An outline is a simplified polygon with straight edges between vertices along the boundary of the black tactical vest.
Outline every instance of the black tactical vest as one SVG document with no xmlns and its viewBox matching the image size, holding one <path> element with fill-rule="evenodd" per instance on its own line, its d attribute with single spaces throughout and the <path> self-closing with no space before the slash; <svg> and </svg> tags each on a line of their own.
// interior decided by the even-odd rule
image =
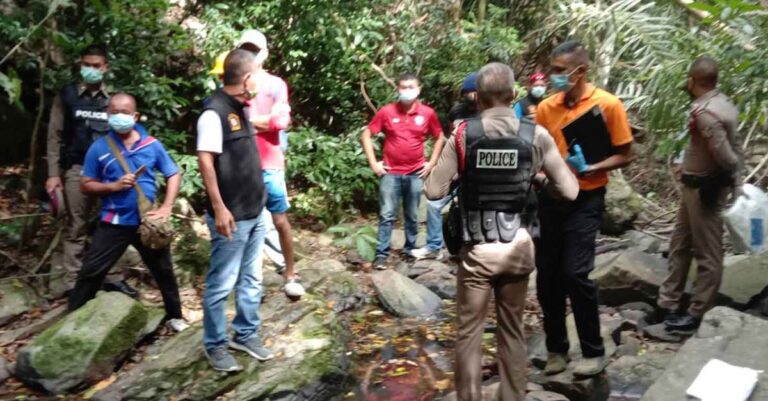
<svg viewBox="0 0 768 401">
<path fill-rule="evenodd" d="M 105 134 L 109 131 L 107 107 L 110 99 L 98 93 L 94 98 L 87 91 L 80 97 L 78 84 L 71 84 L 64 87 L 60 93 L 61 100 L 64 107 L 64 120 L 62 136 L 62 150 L 61 165 L 64 169 L 68 169 L 75 164 L 83 164 L 86 152 L 95 139 Z"/>
<path fill-rule="evenodd" d="M 214 163 L 220 193 L 224 202 L 236 221 L 250 219 L 258 217 L 262 211 L 266 201 L 266 194 L 259 154 L 255 139 L 255 132 L 244 112 L 244 105 L 222 90 L 217 90 L 211 97 L 206 105 L 204 110 L 213 110 L 219 115 L 222 125 L 223 139 L 222 154 L 216 155 Z M 213 216 L 215 212 L 207 199 L 207 210 Z"/>
<path fill-rule="evenodd" d="M 463 239 L 465 243 L 508 242 L 513 239 L 517 229 L 530 223 L 525 215 L 529 205 L 533 172 L 533 137 L 535 133 L 535 124 L 529 120 L 521 120 L 519 133 L 497 137 L 486 137 L 480 119 L 473 119 L 468 121 L 465 133 L 465 166 L 461 176 L 460 202 L 463 224 Z"/>
</svg>

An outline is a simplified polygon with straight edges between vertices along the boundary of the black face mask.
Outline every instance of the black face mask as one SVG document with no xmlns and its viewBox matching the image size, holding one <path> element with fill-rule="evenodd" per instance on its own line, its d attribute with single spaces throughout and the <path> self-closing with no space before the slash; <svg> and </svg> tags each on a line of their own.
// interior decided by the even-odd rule
<svg viewBox="0 0 768 401">
<path fill-rule="evenodd" d="M 462 96 L 461 101 L 461 103 L 470 108 L 475 109 L 477 108 L 477 104 L 475 100 L 467 96 Z"/>
</svg>

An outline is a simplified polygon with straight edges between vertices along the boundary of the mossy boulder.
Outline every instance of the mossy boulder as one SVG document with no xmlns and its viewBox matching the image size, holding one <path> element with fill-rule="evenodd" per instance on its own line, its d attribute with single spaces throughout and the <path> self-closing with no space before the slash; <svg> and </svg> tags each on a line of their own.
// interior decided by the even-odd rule
<svg viewBox="0 0 768 401">
<path fill-rule="evenodd" d="M 630 229 L 637 218 L 643 209 L 642 199 L 641 198 L 619 172 L 610 172 L 610 180 L 606 188 L 605 205 L 605 211 L 602 224 L 602 233 L 610 235 L 619 235 Z"/>
<path fill-rule="evenodd" d="M 0 282 L 0 326 L 13 320 L 21 314 L 26 312 L 40 305 L 40 300 L 36 295 L 33 289 L 24 283 L 18 280 Z"/>
<path fill-rule="evenodd" d="M 157 322 L 156 313 L 152 313 L 140 303 L 123 294 L 114 292 L 106 293 L 102 292 L 77 311 L 70 314 L 35 338 L 32 343 L 21 349 L 18 354 L 15 375 L 27 384 L 39 386 L 52 393 L 59 393 L 95 383 L 109 376 L 114 370 L 118 363 L 151 328 L 149 322 Z"/>
</svg>

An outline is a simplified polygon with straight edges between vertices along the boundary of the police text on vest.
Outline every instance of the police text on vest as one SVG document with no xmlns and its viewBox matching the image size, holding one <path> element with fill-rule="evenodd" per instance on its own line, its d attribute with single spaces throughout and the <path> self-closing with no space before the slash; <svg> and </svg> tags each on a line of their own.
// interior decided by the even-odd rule
<svg viewBox="0 0 768 401">
<path fill-rule="evenodd" d="M 508 169 L 517 169 L 518 161 L 518 150 L 516 149 L 505 150 L 489 149 L 477 149 L 477 168 Z"/>
</svg>

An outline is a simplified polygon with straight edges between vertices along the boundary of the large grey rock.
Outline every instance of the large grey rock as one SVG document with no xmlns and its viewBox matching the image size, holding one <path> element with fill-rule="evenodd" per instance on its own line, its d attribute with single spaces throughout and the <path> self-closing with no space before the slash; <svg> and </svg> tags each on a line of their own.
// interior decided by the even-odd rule
<svg viewBox="0 0 768 401">
<path fill-rule="evenodd" d="M 0 281 L 0 326 L 5 324 L 22 314 L 40 305 L 40 300 L 36 295 L 33 289 L 26 284 L 19 280 Z"/>
<path fill-rule="evenodd" d="M 119 377 L 117 381 L 92 397 L 94 401 L 149 400 L 212 400 L 220 397 L 230 400 L 257 400 L 282 401 L 335 399 L 346 390 L 349 380 L 349 363 L 344 346 L 348 338 L 348 333 L 336 314 L 333 305 L 338 300 L 357 294 L 361 291 L 354 276 L 347 272 L 339 272 L 332 274 L 312 268 L 302 269 L 303 280 L 312 284 L 301 301 L 292 302 L 284 296 L 269 296 L 260 309 L 262 324 L 260 332 L 266 343 L 276 353 L 276 358 L 266 362 L 260 362 L 241 352 L 232 352 L 245 368 L 242 372 L 230 374 L 212 371 L 204 355 L 202 341 L 202 327 L 198 324 L 166 341 L 153 345 L 140 363 Z M 316 267 L 327 266 L 323 261 L 308 264 Z M 268 291 L 277 291 L 280 287 L 269 287 Z"/>
<path fill-rule="evenodd" d="M 447 270 L 436 270 L 421 275 L 414 279 L 416 282 L 423 285 L 443 299 L 455 299 L 457 292 L 457 278 Z"/>
<path fill-rule="evenodd" d="M 616 306 L 631 302 L 644 302 L 655 304 L 660 286 L 667 274 L 667 262 L 660 257 L 635 250 L 629 250 L 622 252 L 603 255 L 596 263 L 596 268 L 589 276 L 597 282 L 601 302 L 610 306 Z"/>
<path fill-rule="evenodd" d="M 526 395 L 525 401 L 569 401 L 569 399 L 563 395 L 547 391 L 532 391 Z"/>
<path fill-rule="evenodd" d="M 726 265 L 724 270 L 720 293 L 727 300 L 738 305 L 746 305 L 750 301 L 752 297 L 759 294 L 768 283 L 768 253 L 765 253 L 744 258 L 736 259 L 735 262 Z"/>
<path fill-rule="evenodd" d="M 685 392 L 703 367 L 710 359 L 716 358 L 731 364 L 764 371 L 768 370 L 768 321 L 724 307 L 717 307 L 706 313 L 701 325 L 696 334 L 685 343 L 661 376 L 643 396 L 642 401 L 677 401 L 686 399 Z M 768 400 L 768 375 L 758 375 L 758 383 L 751 398 L 753 400 Z"/>
<path fill-rule="evenodd" d="M 136 343 L 160 322 L 155 317 L 158 313 L 152 313 L 138 302 L 121 293 L 114 292 L 106 293 L 102 292 L 77 311 L 72 313 L 36 337 L 32 343 L 22 348 L 18 353 L 15 375 L 26 383 L 41 386 L 51 393 L 59 393 L 76 388 L 84 384 L 92 384 L 109 376 L 122 358 L 133 348 Z"/>
<path fill-rule="evenodd" d="M 623 356 L 612 362 L 606 369 L 611 384 L 612 396 L 621 399 L 637 399 L 645 393 L 648 389 L 662 374 L 670 362 L 675 357 L 675 352 L 670 350 L 647 351 L 641 355 L 629 356 Z"/>
<path fill-rule="evenodd" d="M 434 293 L 424 286 L 392 270 L 386 270 L 372 274 L 372 282 L 382 306 L 390 312 L 398 316 L 405 317 L 431 316 L 437 311 L 441 304 L 440 298 Z"/>
<path fill-rule="evenodd" d="M 607 186 L 607 190 L 605 198 L 605 212 L 603 217 L 602 232 L 611 235 L 617 235 L 622 233 L 630 228 L 643 209 L 642 201 L 639 195 L 633 190 L 631 186 L 624 178 L 620 171 L 615 171 L 610 173 L 610 180 Z"/>
</svg>

